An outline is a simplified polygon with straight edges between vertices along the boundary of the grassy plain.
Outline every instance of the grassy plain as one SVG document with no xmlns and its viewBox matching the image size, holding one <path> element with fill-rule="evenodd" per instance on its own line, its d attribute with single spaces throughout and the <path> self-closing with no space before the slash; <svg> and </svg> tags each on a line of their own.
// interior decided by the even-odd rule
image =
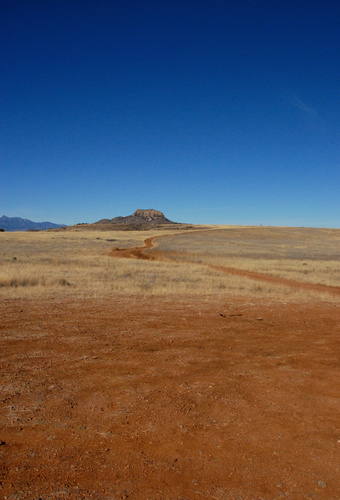
<svg viewBox="0 0 340 500">
<path fill-rule="evenodd" d="M 107 298 L 116 294 L 169 295 L 226 295 L 239 296 L 253 294 L 275 300 L 293 300 L 300 298 L 322 297 L 319 292 L 304 290 L 293 290 L 279 283 L 265 283 L 245 277 L 218 272 L 213 266 L 223 266 L 316 284 L 321 284 L 336 287 L 340 286 L 340 230 L 332 229 L 247 227 L 208 227 L 198 230 L 159 229 L 144 231 L 86 231 L 28 232 L 0 233 L 0 296 L 10 298 L 52 296 L 62 296 Z M 155 259 L 126 259 L 109 256 L 112 248 L 142 247 L 145 238 L 157 237 L 154 242 L 155 247 L 146 252 Z"/>
<path fill-rule="evenodd" d="M 175 237 L 171 236 L 159 241 L 158 248 L 166 253 L 172 253 L 174 260 L 188 261 L 255 272 L 308 283 L 340 287 L 340 230 L 336 229 L 257 227 L 229 227 L 221 229 L 214 229 L 209 232 L 199 232 L 190 235 L 185 234 Z"/>
</svg>

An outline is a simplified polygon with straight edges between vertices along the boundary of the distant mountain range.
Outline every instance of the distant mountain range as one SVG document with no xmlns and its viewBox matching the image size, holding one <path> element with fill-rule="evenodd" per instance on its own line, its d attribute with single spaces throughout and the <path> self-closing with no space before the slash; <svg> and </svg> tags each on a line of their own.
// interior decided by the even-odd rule
<svg viewBox="0 0 340 500">
<path fill-rule="evenodd" d="M 34 222 L 30 220 L 17 217 L 9 217 L 5 216 L 0 217 L 0 228 L 6 231 L 16 231 L 39 230 L 43 230 L 55 228 L 65 227 L 65 225 L 56 224 L 51 222 Z"/>
</svg>

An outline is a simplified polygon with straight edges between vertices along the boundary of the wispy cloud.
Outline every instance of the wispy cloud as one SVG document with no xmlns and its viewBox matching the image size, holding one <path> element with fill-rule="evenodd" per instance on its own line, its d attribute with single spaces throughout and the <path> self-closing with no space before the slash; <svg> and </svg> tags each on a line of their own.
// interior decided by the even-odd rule
<svg viewBox="0 0 340 500">
<path fill-rule="evenodd" d="M 295 94 L 291 94 L 291 101 L 294 107 L 300 111 L 311 116 L 316 116 L 317 112 L 317 109 L 309 105 L 298 96 Z"/>
<path fill-rule="evenodd" d="M 286 94 L 289 104 L 302 113 L 306 116 L 312 117 L 316 117 L 318 115 L 318 111 L 317 108 L 311 105 L 303 99 L 295 92 L 289 89 L 286 89 Z"/>
</svg>

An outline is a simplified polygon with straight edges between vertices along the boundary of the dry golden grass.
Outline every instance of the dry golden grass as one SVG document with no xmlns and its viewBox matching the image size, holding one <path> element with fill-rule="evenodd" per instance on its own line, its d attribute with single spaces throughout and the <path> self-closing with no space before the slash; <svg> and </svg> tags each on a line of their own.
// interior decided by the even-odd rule
<svg viewBox="0 0 340 500">
<path fill-rule="evenodd" d="M 159 249 L 170 254 L 175 261 L 187 261 L 228 267 L 253 272 L 262 273 L 272 276 L 309 283 L 340 287 L 340 229 L 288 228 L 236 227 L 231 227 L 223 229 L 214 229 L 208 232 L 198 232 L 194 234 L 184 234 L 159 240 L 158 245 Z"/>
<path fill-rule="evenodd" d="M 108 298 L 118 294 L 151 295 L 196 295 L 253 296 L 286 301 L 321 297 L 327 301 L 333 298 L 316 292 L 293 290 L 288 287 L 260 282 L 242 277 L 227 275 L 209 268 L 209 264 L 229 266 L 276 274 L 328 284 L 339 283 L 339 264 L 337 250 L 339 232 L 330 236 L 323 254 L 327 253 L 327 259 L 318 259 L 314 248 L 312 256 L 308 256 L 309 247 L 306 242 L 295 248 L 292 238 L 290 252 L 276 231 L 275 236 L 261 227 L 262 234 L 242 228 L 210 229 L 203 232 L 170 230 L 128 231 L 77 231 L 10 233 L 0 233 L 0 298 L 8 298 L 62 296 Z M 113 248 L 124 248 L 143 245 L 144 239 L 167 233 L 167 238 L 158 239 L 155 251 L 162 248 L 167 256 L 166 261 L 113 258 L 108 255 Z M 295 253 L 305 251 L 303 262 Z M 318 280 L 314 281 L 317 268 L 320 275 Z M 247 237 L 247 245 L 244 240 L 244 230 Z"/>
</svg>

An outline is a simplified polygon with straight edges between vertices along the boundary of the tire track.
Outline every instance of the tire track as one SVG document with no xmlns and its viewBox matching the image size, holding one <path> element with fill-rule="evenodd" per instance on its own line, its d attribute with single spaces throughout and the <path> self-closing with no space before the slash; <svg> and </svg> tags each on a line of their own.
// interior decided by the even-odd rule
<svg viewBox="0 0 340 500">
<path fill-rule="evenodd" d="M 281 285 L 293 288 L 329 293 L 335 295 L 340 295 L 340 287 L 325 285 L 314 283 L 309 283 L 265 274 L 261 273 L 223 266 L 218 266 L 210 264 L 201 264 L 206 267 L 222 273 L 246 278 L 257 281 L 269 283 L 276 285 Z M 165 262 L 174 262 L 174 260 L 168 257 L 166 252 L 162 252 L 146 253 L 146 250 L 150 250 L 155 247 L 155 240 L 167 237 L 171 235 L 161 235 L 159 236 L 150 237 L 144 240 L 144 245 L 139 247 L 134 247 L 122 249 L 115 249 L 110 252 L 110 256 L 115 257 L 140 259 L 145 260 L 157 260 Z"/>
</svg>

